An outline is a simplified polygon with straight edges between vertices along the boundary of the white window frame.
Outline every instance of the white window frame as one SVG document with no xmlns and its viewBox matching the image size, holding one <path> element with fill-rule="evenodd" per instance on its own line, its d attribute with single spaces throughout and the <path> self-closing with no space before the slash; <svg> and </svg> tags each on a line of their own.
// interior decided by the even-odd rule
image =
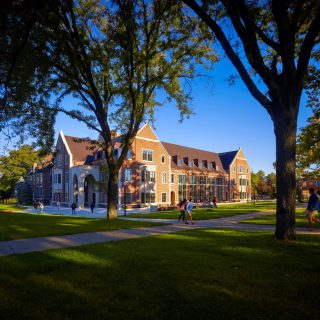
<svg viewBox="0 0 320 320">
<path fill-rule="evenodd" d="M 167 177 L 166 172 L 162 172 L 162 176 L 161 174 L 162 179 L 162 183 L 167 183 Z"/>
<path fill-rule="evenodd" d="M 142 149 L 142 160 L 145 161 L 152 162 L 153 160 L 153 150 L 147 149 Z M 148 159 L 144 159 L 144 154 L 146 151 L 146 158 Z M 151 155 L 151 160 L 149 160 L 149 155 Z"/>
<path fill-rule="evenodd" d="M 166 203 L 167 201 L 166 202 L 167 198 L 167 195 L 164 191 L 161 195 L 161 201 L 162 203 Z M 163 196 L 165 199 L 166 200 L 163 200 Z"/>
</svg>

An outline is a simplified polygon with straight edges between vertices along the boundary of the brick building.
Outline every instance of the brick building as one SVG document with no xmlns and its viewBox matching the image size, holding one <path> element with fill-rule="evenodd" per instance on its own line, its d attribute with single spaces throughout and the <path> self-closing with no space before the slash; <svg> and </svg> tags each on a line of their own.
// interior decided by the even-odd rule
<svg viewBox="0 0 320 320">
<path fill-rule="evenodd" d="M 119 206 L 126 204 L 134 206 L 144 206 L 152 204 L 162 206 L 176 205 L 181 199 L 191 196 L 196 202 L 212 201 L 215 196 L 218 201 L 242 201 L 250 199 L 251 170 L 242 150 L 220 153 L 216 153 L 182 146 L 160 141 L 149 124 L 145 124 L 138 132 L 119 173 L 118 192 L 118 200 Z M 89 141 L 65 135 L 61 131 L 58 138 L 52 169 L 52 192 L 51 203 L 55 204 L 58 200 L 63 205 L 68 206 L 74 201 L 78 207 L 88 207 L 92 201 L 99 207 L 106 207 L 107 203 L 107 175 L 105 154 Z M 121 155 L 121 136 L 115 137 L 113 141 L 115 156 Z"/>
<path fill-rule="evenodd" d="M 306 201 L 309 197 L 309 189 L 312 188 L 317 192 L 319 189 L 320 191 L 320 178 L 315 178 L 317 179 L 299 179 L 297 182 L 297 188 L 299 188 L 301 192 L 302 200 Z"/>
<path fill-rule="evenodd" d="M 35 164 L 32 171 L 29 175 L 29 181 L 32 187 L 33 200 L 37 200 L 42 202 L 47 205 L 50 204 L 52 196 L 52 165 L 53 167 L 52 159 L 52 155 L 48 155 L 40 164 Z"/>
</svg>

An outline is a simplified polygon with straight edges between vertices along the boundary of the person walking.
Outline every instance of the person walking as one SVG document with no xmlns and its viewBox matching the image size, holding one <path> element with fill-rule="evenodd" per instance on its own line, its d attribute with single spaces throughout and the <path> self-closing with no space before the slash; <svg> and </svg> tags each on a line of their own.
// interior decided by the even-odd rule
<svg viewBox="0 0 320 320">
<path fill-rule="evenodd" d="M 93 213 L 95 206 L 95 204 L 92 200 L 92 202 L 90 206 L 92 214 Z"/>
<path fill-rule="evenodd" d="M 309 198 L 308 205 L 306 209 L 306 213 L 309 223 L 309 227 L 312 228 L 313 228 L 315 222 L 320 224 L 320 221 L 315 218 L 315 216 L 316 210 L 315 210 L 318 200 L 318 198 L 314 192 L 314 190 L 315 189 L 311 188 L 309 190 L 310 197 Z"/>
<path fill-rule="evenodd" d="M 185 206 L 187 201 L 185 198 L 184 200 L 180 202 L 178 206 L 180 211 L 180 215 L 178 219 L 179 223 L 181 218 L 182 218 L 182 223 L 185 222 Z"/>
<path fill-rule="evenodd" d="M 71 206 L 72 210 L 72 216 L 73 214 L 76 215 L 76 210 L 75 212 L 76 206 L 75 202 L 74 201 Z"/>
<path fill-rule="evenodd" d="M 213 205 L 216 209 L 217 207 L 217 199 L 215 196 L 213 199 Z"/>
<path fill-rule="evenodd" d="M 194 205 L 193 201 L 192 203 L 192 198 L 190 197 L 188 202 L 186 204 L 185 209 L 187 212 L 187 217 L 185 223 L 188 224 L 188 217 L 190 221 L 193 225 L 194 223 L 192 217 L 192 212 Z"/>
<path fill-rule="evenodd" d="M 39 207 L 41 215 L 42 214 L 44 209 L 44 206 L 42 202 L 39 202 Z"/>
<path fill-rule="evenodd" d="M 318 200 L 316 204 L 314 209 L 318 212 L 318 218 L 320 221 L 320 190 L 317 191 Z"/>
</svg>

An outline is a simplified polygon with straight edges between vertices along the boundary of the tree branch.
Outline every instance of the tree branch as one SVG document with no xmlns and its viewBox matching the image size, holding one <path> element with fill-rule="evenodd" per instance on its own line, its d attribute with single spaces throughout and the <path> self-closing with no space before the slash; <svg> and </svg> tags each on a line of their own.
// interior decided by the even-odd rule
<svg viewBox="0 0 320 320">
<path fill-rule="evenodd" d="M 247 87 L 252 96 L 269 112 L 271 103 L 267 97 L 261 93 L 251 78 L 246 69 L 237 55 L 234 51 L 222 30 L 218 24 L 193 0 L 183 0 L 208 26 L 213 32 L 216 37 L 220 43 L 226 54 L 238 72 L 241 78 Z"/>
</svg>

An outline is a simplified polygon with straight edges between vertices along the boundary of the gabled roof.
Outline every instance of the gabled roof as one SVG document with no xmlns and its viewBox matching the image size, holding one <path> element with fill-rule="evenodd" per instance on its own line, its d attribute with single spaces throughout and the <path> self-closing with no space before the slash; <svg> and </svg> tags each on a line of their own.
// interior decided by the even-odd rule
<svg viewBox="0 0 320 320">
<path fill-rule="evenodd" d="M 239 150 L 235 150 L 235 151 L 226 152 L 222 153 L 219 153 L 219 155 L 221 159 L 223 166 L 224 169 L 228 171 L 230 166 L 232 162 L 236 156 Z"/>
<path fill-rule="evenodd" d="M 88 157 L 92 155 L 94 151 L 95 151 L 99 148 L 93 144 L 91 140 L 87 140 L 79 142 L 78 142 L 80 138 L 79 137 L 65 136 L 66 141 L 69 147 L 71 153 L 73 157 L 73 161 L 76 162 L 86 162 Z"/>
<path fill-rule="evenodd" d="M 181 169 L 197 171 L 202 172 L 216 172 L 225 173 L 218 153 L 187 147 L 169 143 L 165 142 L 161 142 L 164 147 L 171 156 L 171 167 L 175 169 Z M 214 170 L 208 170 L 203 164 L 203 168 L 201 169 L 194 164 L 192 168 L 183 162 L 183 166 L 177 166 L 177 163 L 173 159 L 174 156 L 177 156 L 177 158 L 182 160 L 187 157 L 192 161 L 196 159 L 200 162 L 206 161 L 209 163 L 215 162 L 218 167 L 218 170 L 212 169 Z"/>
</svg>

